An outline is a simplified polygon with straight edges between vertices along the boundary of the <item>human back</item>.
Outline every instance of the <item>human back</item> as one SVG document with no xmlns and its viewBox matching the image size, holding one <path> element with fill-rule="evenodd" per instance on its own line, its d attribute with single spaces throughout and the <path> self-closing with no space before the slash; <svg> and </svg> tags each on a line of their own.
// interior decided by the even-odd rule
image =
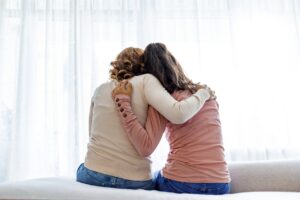
<svg viewBox="0 0 300 200">
<path fill-rule="evenodd" d="M 115 104 L 110 96 L 118 81 L 113 80 L 103 84 L 97 88 L 92 99 L 94 103 L 93 116 L 91 127 L 91 133 L 90 140 L 88 144 L 88 150 L 85 161 L 85 166 L 92 170 L 109 174 L 115 176 L 133 180 L 146 180 L 151 178 L 150 160 L 147 158 L 140 157 L 137 152 L 128 139 L 127 135 L 125 133 L 120 121 Z M 142 89 L 143 89 L 143 82 L 146 75 L 134 76 L 130 81 L 135 92 L 132 94 L 133 108 L 136 113 L 139 122 L 144 125 L 147 115 L 148 103 L 145 101 Z"/>
<path fill-rule="evenodd" d="M 166 137 L 170 146 L 170 150 L 168 156 L 166 164 L 162 170 L 164 177 L 178 181 L 196 183 L 222 183 L 230 182 L 229 171 L 225 160 L 224 149 L 223 145 L 221 124 L 218 110 L 219 106 L 216 100 L 210 100 L 205 102 L 200 111 L 193 117 L 184 124 L 179 125 L 168 122 L 167 127 Z M 185 99 L 192 94 L 186 90 L 184 91 L 175 91 L 172 95 L 178 100 Z"/>
<path fill-rule="evenodd" d="M 135 90 L 139 90 L 143 84 L 143 78 L 137 76 L 132 78 L 133 72 L 137 75 L 142 74 L 142 67 L 141 56 L 144 50 L 137 48 L 129 47 L 120 52 L 115 61 L 111 62 L 112 69 L 110 71 L 110 76 L 111 80 L 100 85 L 95 91 L 91 101 L 89 119 L 89 140 L 88 147 L 84 163 L 80 164 L 77 170 L 76 179 L 79 182 L 97 186 L 132 189 L 144 189 L 151 190 L 154 186 L 151 176 L 150 162 L 148 158 L 140 157 L 135 149 L 129 141 L 121 126 L 120 121 L 116 113 L 118 107 L 114 104 L 111 93 L 118 81 L 131 78 L 132 83 Z M 140 107 L 134 108 L 138 114 L 138 119 L 140 123 L 145 123 L 147 108 L 147 103 L 144 99 L 142 93 L 136 93 L 134 100 Z"/>
<path fill-rule="evenodd" d="M 195 92 L 198 88 L 206 88 L 210 94 L 210 98 L 203 106 L 194 117 L 187 122 L 181 125 L 177 125 L 173 123 L 168 123 L 167 137 L 170 147 L 170 152 L 165 166 L 158 174 L 156 178 L 156 185 L 159 190 L 180 193 L 213 194 L 221 194 L 228 193 L 230 189 L 230 178 L 226 161 L 225 160 L 221 126 L 219 116 L 218 106 L 215 94 L 208 86 L 193 82 L 185 75 L 180 65 L 164 44 L 160 43 L 154 43 L 147 46 L 144 53 L 145 65 L 146 70 L 147 70 L 159 79 L 163 86 L 179 100 L 185 99 Z M 150 68 L 155 63 L 158 67 Z"/>
</svg>

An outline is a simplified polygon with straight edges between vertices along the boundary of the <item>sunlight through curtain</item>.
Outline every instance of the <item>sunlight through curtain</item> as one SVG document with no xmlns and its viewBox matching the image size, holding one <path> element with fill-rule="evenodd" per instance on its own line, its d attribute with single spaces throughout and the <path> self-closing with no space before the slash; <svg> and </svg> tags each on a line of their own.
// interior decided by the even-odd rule
<svg viewBox="0 0 300 200">
<path fill-rule="evenodd" d="M 47 176 L 75 176 L 76 167 L 84 160 L 88 138 L 88 111 L 93 90 L 100 84 L 108 80 L 109 64 L 122 49 L 129 46 L 144 47 L 151 42 L 164 42 L 179 61 L 188 75 L 196 82 L 206 83 L 215 90 L 219 101 L 227 161 L 282 159 L 300 158 L 300 129 L 299 125 L 300 101 L 300 93 L 298 88 L 300 81 L 300 0 L 108 0 L 0 0 L 0 181 L 17 180 Z M 154 160 L 153 166 L 156 170 L 163 165 L 168 148 L 164 139 L 153 156 Z"/>
</svg>

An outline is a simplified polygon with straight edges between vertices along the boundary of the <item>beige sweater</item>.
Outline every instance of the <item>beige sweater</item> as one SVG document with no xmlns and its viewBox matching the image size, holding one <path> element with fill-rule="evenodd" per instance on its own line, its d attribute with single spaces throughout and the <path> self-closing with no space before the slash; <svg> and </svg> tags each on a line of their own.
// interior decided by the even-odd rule
<svg viewBox="0 0 300 200">
<path fill-rule="evenodd" d="M 90 116 L 91 121 L 90 126 L 90 137 L 87 154 L 85 160 L 85 166 L 91 170 L 109 175 L 131 180 L 147 180 L 151 179 L 151 163 L 150 159 L 141 157 L 131 143 L 121 123 L 115 104 L 112 99 L 111 94 L 117 83 L 116 81 L 111 81 L 101 85 L 97 88 L 93 97 Z M 155 77 L 149 74 L 133 77 L 130 81 L 133 87 L 132 100 L 132 108 L 139 122 L 144 125 L 147 117 L 148 105 L 152 106 L 171 122 L 176 124 L 180 124 L 185 122 L 195 115 L 200 109 L 203 103 L 210 97 L 206 90 L 200 90 L 189 98 L 182 101 L 178 102 L 166 91 Z"/>
</svg>

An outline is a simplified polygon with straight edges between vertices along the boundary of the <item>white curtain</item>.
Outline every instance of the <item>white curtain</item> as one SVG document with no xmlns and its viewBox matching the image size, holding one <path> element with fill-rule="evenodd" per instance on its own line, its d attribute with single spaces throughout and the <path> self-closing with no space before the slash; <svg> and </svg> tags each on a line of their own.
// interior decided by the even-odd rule
<svg viewBox="0 0 300 200">
<path fill-rule="evenodd" d="M 227 161 L 300 158 L 300 129 L 299 125 L 300 101 L 299 85 L 300 81 L 300 0 L 71 0 L 0 0 L 0 181 L 17 180 L 47 176 L 74 176 L 77 167 L 84 159 L 88 137 L 88 111 L 92 92 L 100 84 L 108 80 L 109 64 L 122 49 L 129 46 L 144 47 L 151 42 L 164 42 L 179 60 L 187 74 L 196 82 L 200 81 L 209 85 L 215 90 L 219 101 Z M 163 165 L 168 147 L 164 140 L 153 156 L 155 169 Z"/>
</svg>

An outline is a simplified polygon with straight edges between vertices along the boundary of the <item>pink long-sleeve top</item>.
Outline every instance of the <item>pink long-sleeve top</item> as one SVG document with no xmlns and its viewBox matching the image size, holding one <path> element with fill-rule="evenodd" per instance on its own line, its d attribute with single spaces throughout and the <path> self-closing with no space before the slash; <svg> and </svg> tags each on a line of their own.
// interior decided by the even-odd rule
<svg viewBox="0 0 300 200">
<path fill-rule="evenodd" d="M 141 156 L 146 157 L 150 155 L 156 148 L 166 128 L 166 137 L 170 146 L 170 150 L 168 155 L 167 162 L 162 170 L 163 176 L 170 179 L 183 182 L 200 183 L 226 183 L 230 182 L 230 177 L 226 161 L 225 160 L 220 119 L 219 120 L 218 103 L 214 100 L 206 101 L 200 111 L 193 117 L 184 124 L 174 124 L 169 122 L 152 107 L 149 106 L 147 119 L 144 127 L 140 124 L 132 110 L 129 97 L 124 95 L 117 95 L 115 100 L 119 106 L 119 110 L 121 121 L 130 140 Z M 192 94 L 187 91 L 177 91 L 173 93 L 173 97 L 178 100 L 183 100 Z"/>
</svg>

